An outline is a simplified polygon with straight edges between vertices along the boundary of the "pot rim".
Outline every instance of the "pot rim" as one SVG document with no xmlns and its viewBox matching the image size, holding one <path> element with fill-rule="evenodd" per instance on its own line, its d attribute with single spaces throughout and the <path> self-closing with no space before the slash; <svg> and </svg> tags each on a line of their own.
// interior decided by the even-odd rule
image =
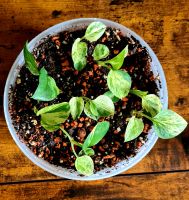
<svg viewBox="0 0 189 200">
<path fill-rule="evenodd" d="M 24 60 L 23 56 L 23 52 L 21 51 L 11 68 L 8 75 L 5 86 L 4 93 L 4 103 L 3 101 L 5 119 L 9 130 L 14 140 L 17 145 L 26 156 L 34 163 L 41 168 L 57 176 L 74 180 L 97 180 L 106 178 L 114 176 L 125 171 L 129 169 L 135 165 L 146 156 L 155 144 L 158 138 L 152 129 L 149 137 L 147 142 L 141 147 L 134 157 L 122 161 L 110 168 L 106 168 L 96 173 L 91 176 L 80 176 L 73 170 L 68 170 L 68 169 L 56 166 L 42 159 L 37 157 L 24 143 L 22 143 L 17 134 L 12 123 L 8 109 L 8 105 L 9 101 L 8 94 L 10 85 L 14 84 L 16 78 L 19 71 L 19 67 L 22 67 Z M 160 96 L 164 109 L 168 108 L 168 94 L 166 81 L 164 73 L 161 65 L 157 57 L 153 51 L 147 43 L 137 34 L 126 27 L 110 20 L 98 18 L 78 18 L 59 23 L 45 30 L 39 34 L 30 41 L 28 45 L 29 49 L 33 49 L 42 39 L 49 35 L 53 35 L 59 32 L 67 29 L 80 27 L 82 25 L 86 25 L 94 21 L 100 21 L 104 23 L 109 26 L 119 28 L 123 32 L 133 36 L 141 43 L 141 45 L 146 47 L 149 53 L 152 58 L 152 69 L 155 64 L 158 71 L 157 71 L 160 77 L 162 87 L 159 88 L 161 93 Z"/>
</svg>

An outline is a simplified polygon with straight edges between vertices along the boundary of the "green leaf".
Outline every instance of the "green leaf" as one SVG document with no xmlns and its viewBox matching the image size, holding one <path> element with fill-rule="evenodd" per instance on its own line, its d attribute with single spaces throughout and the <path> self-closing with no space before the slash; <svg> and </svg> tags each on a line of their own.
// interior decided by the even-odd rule
<svg viewBox="0 0 189 200">
<path fill-rule="evenodd" d="M 110 70 L 110 72 L 108 74 L 107 81 L 109 89 L 114 95 L 115 96 L 121 99 L 126 96 L 128 95 L 131 85 L 131 79 L 130 75 L 126 72 L 121 70 Z"/>
<path fill-rule="evenodd" d="M 152 118 L 153 120 L 154 128 L 156 133 L 160 138 L 164 139 L 168 139 L 173 138 L 180 134 L 186 127 L 187 125 L 187 121 L 179 115 L 173 111 L 171 110 L 161 110 L 156 116 Z"/>
<path fill-rule="evenodd" d="M 88 149 L 82 150 L 79 152 L 79 156 L 86 155 L 91 156 L 95 155 L 95 151 L 91 148 L 86 148 Z"/>
<path fill-rule="evenodd" d="M 113 95 L 114 94 L 110 91 L 108 91 L 104 93 L 104 95 L 109 97 L 113 102 L 114 103 L 118 102 L 119 100 L 120 99 Z"/>
<path fill-rule="evenodd" d="M 110 124 L 108 123 L 110 122 L 104 121 L 102 122 L 98 122 L 96 126 L 95 126 L 91 132 L 87 137 L 83 144 L 83 145 L 82 149 L 85 150 L 89 147 L 96 145 L 106 134 L 108 132 Z"/>
<path fill-rule="evenodd" d="M 41 120 L 41 126 L 43 126 L 43 128 L 44 128 L 50 132 L 52 132 L 58 130 L 60 128 L 60 124 L 56 125 L 49 125 L 44 122 Z"/>
<path fill-rule="evenodd" d="M 97 41 L 100 37 L 104 34 L 106 27 L 102 22 L 93 22 L 87 27 L 84 37 L 85 39 L 91 42 Z"/>
<path fill-rule="evenodd" d="M 84 102 L 82 97 L 72 97 L 69 102 L 70 108 L 70 110 L 72 117 L 74 120 L 78 118 L 78 116 L 79 118 L 84 108 Z"/>
<path fill-rule="evenodd" d="M 94 120 L 98 120 L 98 116 L 97 118 L 91 111 L 90 106 L 90 102 L 87 102 L 85 105 L 84 109 L 84 113 L 89 117 Z"/>
<path fill-rule="evenodd" d="M 108 96 L 104 95 L 101 95 L 99 96 L 95 99 L 91 101 L 90 108 L 93 114 L 98 117 L 106 117 L 114 114 L 115 109 L 114 105 L 112 101 Z"/>
<path fill-rule="evenodd" d="M 70 108 L 69 103 L 65 102 L 61 102 L 63 103 L 60 103 L 45 107 L 41 109 L 37 112 L 37 116 L 41 115 L 41 125 L 46 129 L 51 131 L 52 130 L 57 130 L 61 123 L 65 122 L 66 120 L 69 116 L 70 112 Z"/>
<path fill-rule="evenodd" d="M 149 93 L 147 91 L 133 90 L 128 91 L 132 94 L 133 94 L 141 98 L 147 95 Z"/>
<path fill-rule="evenodd" d="M 26 65 L 26 66 L 33 75 L 39 75 L 39 73 L 37 65 L 34 57 L 32 53 L 29 52 L 28 47 L 28 43 L 26 42 L 24 46 L 23 52 Z"/>
<path fill-rule="evenodd" d="M 142 120 L 143 119 L 139 119 L 134 116 L 132 117 L 131 117 L 128 124 L 127 125 L 125 133 L 125 138 L 124 142 L 127 142 L 132 140 L 138 137 L 142 132 L 144 128 L 144 124 Z"/>
<path fill-rule="evenodd" d="M 89 176 L 93 174 L 94 168 L 94 164 L 92 158 L 86 155 L 79 157 L 76 158 L 75 165 L 76 170 L 80 173 L 84 175 Z"/>
<path fill-rule="evenodd" d="M 81 70 L 86 66 L 87 62 L 86 55 L 87 57 L 87 44 L 84 42 L 79 41 L 82 39 L 78 38 L 77 38 L 74 43 L 72 47 L 72 58 L 74 65 L 74 67 L 75 69 L 80 71 Z"/>
<path fill-rule="evenodd" d="M 162 105 L 160 100 L 159 97 L 153 94 L 148 94 L 150 95 L 143 96 L 142 99 L 142 106 L 146 111 L 150 113 L 152 117 L 154 116 L 158 113 L 159 113 L 162 108 Z"/>
<path fill-rule="evenodd" d="M 113 58 L 109 60 L 103 61 L 99 61 L 98 64 L 103 66 L 109 64 L 111 64 L 112 68 L 116 70 L 120 69 L 123 64 L 124 60 L 128 53 L 128 44 L 118 55 Z"/>
<path fill-rule="evenodd" d="M 106 58 L 109 54 L 109 50 L 107 46 L 102 44 L 97 44 L 92 55 L 95 61 L 96 59 L 96 61 L 104 58 Z"/>
<path fill-rule="evenodd" d="M 54 99 L 60 94 L 60 90 L 57 86 L 55 81 L 52 77 L 48 76 L 47 72 L 44 67 L 40 70 L 39 79 L 39 84 L 35 92 L 32 97 L 33 99 L 41 101 L 50 101 Z"/>
</svg>

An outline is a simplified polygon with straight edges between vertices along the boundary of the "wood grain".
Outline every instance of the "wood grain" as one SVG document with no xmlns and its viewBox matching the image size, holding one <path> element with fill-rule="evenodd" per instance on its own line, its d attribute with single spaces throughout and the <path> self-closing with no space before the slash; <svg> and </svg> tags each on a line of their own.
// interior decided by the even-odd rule
<svg viewBox="0 0 189 200">
<path fill-rule="evenodd" d="M 80 182 L 63 180 L 48 173 L 36 166 L 28 159 L 23 154 L 15 144 L 7 128 L 3 115 L 2 106 L 2 100 L 3 90 L 7 75 L 16 57 L 21 50 L 26 40 L 30 40 L 42 31 L 53 25 L 70 19 L 84 17 L 95 17 L 106 18 L 121 23 L 134 31 L 144 38 L 152 48 L 158 57 L 163 67 L 166 76 L 169 93 L 169 107 L 179 113 L 189 121 L 189 0 L 183 0 L 178 1 L 168 0 L 161 0 L 157 1 L 153 0 L 88 0 L 84 1 L 80 0 L 64 0 L 60 1 L 54 0 L 46 0 L 45 2 L 41 0 L 30 1 L 26 0 L 0 0 L 0 7 L 0 87 L 0 150 L 0 199 L 95 199 L 109 199 L 113 200 L 134 199 L 150 199 L 189 200 L 189 194 L 188 186 L 189 182 L 189 165 L 189 126 L 182 135 L 172 140 L 159 140 L 150 153 L 139 163 L 131 169 L 123 174 L 110 179 L 106 179 L 102 181 L 88 182 Z"/>
<path fill-rule="evenodd" d="M 4 182 L 25 181 L 29 180 L 58 179 L 58 178 L 41 169 L 32 163 L 19 149 L 14 142 L 7 128 L 3 115 L 2 110 L 0 113 L 0 125 L 1 129 L 0 140 L 0 147 L 1 151 L 0 156 L 0 183 Z M 177 138 L 170 140 L 159 140 L 155 146 L 152 150 L 143 160 L 130 170 L 125 172 L 125 174 L 142 173 L 156 172 L 185 170 L 189 170 L 189 138 L 187 137 L 188 129 L 184 134 Z"/>
<path fill-rule="evenodd" d="M 16 199 L 21 200 L 27 199 L 34 200 L 38 199 L 43 200 L 50 199 L 79 200 L 83 199 L 94 200 L 140 200 L 166 200 L 164 199 L 173 200 L 188 200 L 189 194 L 188 186 L 189 182 L 189 172 L 182 172 L 184 173 L 154 174 L 149 175 L 129 176 L 116 177 L 112 178 L 98 181 L 83 182 L 63 180 L 54 182 L 50 181 L 42 182 L 29 183 L 25 183 L 6 185 L 1 185 L 0 190 L 1 195 L 1 199 L 12 200 Z"/>
</svg>

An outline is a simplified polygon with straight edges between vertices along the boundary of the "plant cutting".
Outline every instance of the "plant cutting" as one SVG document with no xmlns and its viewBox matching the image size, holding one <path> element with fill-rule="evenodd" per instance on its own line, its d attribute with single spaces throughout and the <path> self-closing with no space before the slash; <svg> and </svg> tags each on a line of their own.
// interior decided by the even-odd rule
<svg viewBox="0 0 189 200">
<path fill-rule="evenodd" d="M 175 137 L 183 131 L 187 127 L 187 122 L 175 112 L 168 109 L 163 109 L 158 93 L 157 80 L 150 68 L 150 57 L 147 50 L 133 36 L 132 38 L 122 35 L 121 31 L 107 26 L 98 20 L 89 24 L 86 28 L 70 32 L 65 31 L 49 37 L 45 40 L 31 53 L 26 42 L 23 50 L 25 62 L 16 80 L 16 85 L 11 88 L 9 110 L 15 129 L 24 142 L 38 157 L 42 158 L 52 164 L 71 169 L 77 170 L 79 174 L 89 176 L 107 167 L 111 167 L 123 160 L 135 156 L 141 147 L 147 140 L 147 136 L 152 125 L 156 133 L 160 138 L 167 139 Z"/>
</svg>

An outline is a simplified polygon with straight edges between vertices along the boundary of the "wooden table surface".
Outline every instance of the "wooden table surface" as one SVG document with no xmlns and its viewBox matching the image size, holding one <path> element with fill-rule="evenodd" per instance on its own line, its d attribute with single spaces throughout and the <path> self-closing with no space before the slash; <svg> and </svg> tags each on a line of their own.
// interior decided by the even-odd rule
<svg viewBox="0 0 189 200">
<path fill-rule="evenodd" d="M 169 96 L 169 107 L 183 116 L 189 121 L 189 0 L 96 0 L 76 0 L 68 1 L 48 0 L 44 1 L 40 0 L 31 1 L 27 0 L 1 0 L 0 5 L 0 114 L 0 199 L 6 200 L 13 199 L 27 199 L 31 200 L 36 199 L 102 199 L 121 200 L 125 199 L 130 200 L 150 199 L 154 200 L 159 199 L 168 200 L 175 199 L 182 200 L 184 199 L 189 200 L 189 128 L 187 128 L 183 134 L 176 138 L 171 140 L 163 140 L 159 139 L 155 146 L 147 156 L 138 164 L 128 171 L 115 177 L 99 181 L 81 182 L 68 180 L 57 177 L 46 172 L 35 165 L 27 158 L 23 154 L 15 144 L 7 128 L 4 117 L 2 96 L 7 75 L 16 57 L 21 50 L 26 40 L 30 40 L 40 32 L 53 25 L 60 22 L 75 18 L 86 17 L 95 17 L 106 18 L 120 23 L 128 27 L 143 37 L 146 42 L 148 42 L 157 55 L 164 69 L 168 86 Z"/>
</svg>

